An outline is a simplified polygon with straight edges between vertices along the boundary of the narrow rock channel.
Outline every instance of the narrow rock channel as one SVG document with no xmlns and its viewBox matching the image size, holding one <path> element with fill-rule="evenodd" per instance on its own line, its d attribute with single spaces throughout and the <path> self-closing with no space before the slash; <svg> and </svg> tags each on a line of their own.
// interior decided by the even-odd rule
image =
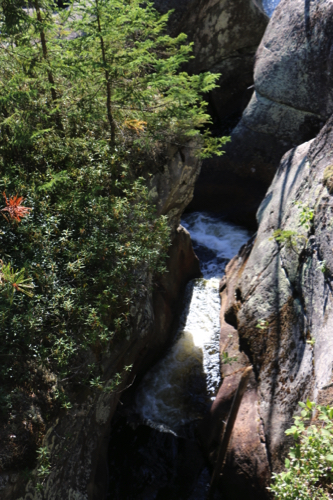
<svg viewBox="0 0 333 500">
<path fill-rule="evenodd" d="M 178 499 L 204 500 L 210 478 L 210 473 L 196 438 L 196 427 L 209 410 L 220 384 L 219 327 L 219 303 L 218 284 L 226 264 L 250 236 L 247 230 L 223 221 L 219 216 L 197 212 L 183 216 L 182 224 L 190 231 L 195 250 L 200 260 L 203 277 L 189 283 L 186 290 L 183 309 L 174 343 L 161 361 L 147 373 L 136 390 L 130 405 L 120 408 L 114 422 L 110 443 L 110 500 L 128 500 Z"/>
</svg>

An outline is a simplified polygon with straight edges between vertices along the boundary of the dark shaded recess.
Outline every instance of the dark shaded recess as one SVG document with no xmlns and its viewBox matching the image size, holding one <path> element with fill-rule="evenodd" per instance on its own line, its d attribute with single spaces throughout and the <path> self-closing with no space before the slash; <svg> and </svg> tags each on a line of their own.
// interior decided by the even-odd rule
<svg viewBox="0 0 333 500">
<path fill-rule="evenodd" d="M 255 215 L 261 201 L 264 197 L 268 186 L 267 182 L 259 181 L 254 177 L 246 176 L 241 176 L 231 168 L 225 169 L 220 165 L 220 158 L 212 158 L 203 162 L 201 173 L 195 187 L 194 196 L 186 211 L 189 212 L 206 210 L 214 212 L 220 212 L 228 221 L 245 226 L 250 229 L 256 230 L 257 226 Z"/>
<path fill-rule="evenodd" d="M 232 131 L 238 123 L 251 98 L 254 89 L 253 70 L 255 51 L 251 48 L 244 54 L 239 53 L 239 65 L 234 67 L 227 78 L 224 72 L 217 82 L 218 87 L 213 90 L 203 97 L 208 103 L 208 110 L 213 122 L 211 128 L 213 135 L 218 136 L 230 135 Z"/>
<path fill-rule="evenodd" d="M 205 463 L 203 456 L 194 436 L 190 438 L 178 437 L 168 432 L 161 432 L 146 425 L 129 426 L 124 418 L 119 418 L 112 428 L 109 452 L 110 462 L 110 490 L 107 500 L 178 500 L 187 499 L 193 490 Z"/>
<path fill-rule="evenodd" d="M 244 225 L 252 229 L 257 229 L 256 212 L 274 176 L 283 155 L 292 148 L 315 137 L 322 127 L 322 121 L 316 118 L 309 117 L 300 128 L 298 136 L 294 138 L 294 142 L 266 134 L 253 131 L 243 126 L 240 133 L 239 129 L 231 134 L 231 142 L 226 145 L 224 155 L 220 157 L 215 157 L 204 161 L 202 167 L 200 175 L 196 183 L 193 199 L 186 209 L 188 212 L 206 210 L 220 212 L 229 220 L 234 223 Z"/>
</svg>

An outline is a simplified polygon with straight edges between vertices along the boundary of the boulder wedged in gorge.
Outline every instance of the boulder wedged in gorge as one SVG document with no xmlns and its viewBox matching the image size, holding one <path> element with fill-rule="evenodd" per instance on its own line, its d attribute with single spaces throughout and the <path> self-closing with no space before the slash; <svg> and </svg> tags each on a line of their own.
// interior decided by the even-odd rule
<svg viewBox="0 0 333 500">
<path fill-rule="evenodd" d="M 254 72 L 254 93 L 238 124 L 233 130 L 231 136 L 232 142 L 226 146 L 226 153 L 223 157 L 206 161 L 196 188 L 193 209 L 203 205 L 207 208 L 223 210 L 240 222 L 247 222 L 247 218 L 254 214 L 275 173 L 277 167 L 284 153 L 290 149 L 315 137 L 333 111 L 333 3 L 329 0 L 322 0 L 315 2 L 300 0 L 281 0 L 273 14 L 257 51 Z"/>
<path fill-rule="evenodd" d="M 59 414 L 57 419 L 47 426 L 43 444 L 50 454 L 50 473 L 44 478 L 41 490 L 36 487 L 41 478 L 15 470 L 11 471 L 0 471 L 0 500 L 101 500 L 106 497 L 108 486 L 108 461 L 107 456 L 111 421 L 123 392 L 134 382 L 136 376 L 146 371 L 163 353 L 172 340 L 173 324 L 177 317 L 182 294 L 188 281 L 201 275 L 198 259 L 194 253 L 189 233 L 181 226 L 177 226 L 182 212 L 193 194 L 194 183 L 200 171 L 200 162 L 188 152 L 181 155 L 176 148 L 170 148 L 167 163 L 150 183 L 151 194 L 156 197 L 158 214 L 169 215 L 173 238 L 166 264 L 167 272 L 160 276 L 149 276 L 144 268 L 137 280 L 141 283 L 138 301 L 131 307 L 132 330 L 129 336 L 115 342 L 110 352 L 87 352 L 85 362 L 99 362 L 104 388 L 111 388 L 107 390 L 92 389 L 89 385 L 69 385 L 72 381 L 64 381 L 63 386 L 71 394 L 72 408 Z M 121 383 L 113 388 L 116 373 L 121 373 Z M 131 365 L 129 372 L 123 368 Z"/>
<path fill-rule="evenodd" d="M 255 471 L 256 464 L 263 465 L 258 459 L 258 441 L 262 443 L 266 450 L 269 467 L 272 471 L 281 471 L 290 441 L 283 432 L 292 425 L 292 418 L 298 410 L 298 401 L 320 400 L 321 404 L 332 404 L 331 388 L 333 359 L 333 231 L 333 117 L 323 128 L 317 138 L 289 151 L 283 158 L 272 183 L 257 213 L 259 227 L 257 235 L 227 266 L 226 276 L 221 285 L 222 309 L 222 349 L 238 357 L 237 363 L 230 366 L 225 374 L 221 390 L 227 392 L 228 381 L 247 363 L 252 364 L 255 377 L 249 386 L 236 423 L 243 429 L 252 429 L 246 436 L 246 441 L 252 443 L 247 450 L 248 467 Z M 245 471 L 240 462 L 244 457 L 238 445 L 231 443 L 227 460 L 239 467 L 239 476 Z M 250 397 L 257 398 L 256 409 L 247 414 L 241 409 Z M 252 479 L 268 483 L 265 468 L 258 467 L 257 477 Z M 245 473 L 244 482 L 251 480 Z"/>
<path fill-rule="evenodd" d="M 189 0 L 185 1 L 165 0 L 154 0 L 156 9 L 164 13 L 174 8 L 169 24 L 170 33 L 175 36 L 182 32 L 188 34 L 188 40 L 193 43 L 193 52 L 194 58 L 186 66 L 186 70 L 195 74 L 207 71 L 222 74 L 218 82 L 219 87 L 210 93 L 208 98 L 215 121 L 225 123 L 234 122 L 243 110 L 252 94 L 246 89 L 253 84 L 253 68 L 255 52 L 263 35 L 269 19 L 263 11 L 260 2 L 249 0 Z"/>
</svg>

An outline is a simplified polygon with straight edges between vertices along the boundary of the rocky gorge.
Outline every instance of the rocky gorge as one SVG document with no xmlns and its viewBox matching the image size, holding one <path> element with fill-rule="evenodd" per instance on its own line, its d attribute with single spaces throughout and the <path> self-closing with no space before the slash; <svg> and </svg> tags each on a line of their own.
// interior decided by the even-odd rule
<svg viewBox="0 0 333 500">
<path fill-rule="evenodd" d="M 309 398 L 325 404 L 332 404 L 333 328 L 332 278 L 333 268 L 333 243 L 331 235 L 333 224 L 333 152 L 332 89 L 333 5 L 330 0 L 281 0 L 270 21 L 261 3 L 248 0 L 215 2 L 210 0 L 178 2 L 156 0 L 156 7 L 162 11 L 176 8 L 169 27 L 172 33 L 186 32 L 194 43 L 194 58 L 187 69 L 194 73 L 209 70 L 221 73 L 220 88 L 209 96 L 216 134 L 232 133 L 223 157 L 205 161 L 200 172 L 200 162 L 190 154 L 190 149 L 170 148 L 163 170 L 150 180 L 149 188 L 159 214 L 168 215 L 173 235 L 166 272 L 163 276 L 146 276 L 140 301 L 132 311 L 133 330 L 130 337 L 117 346 L 111 357 L 100 354 L 104 378 L 111 383 L 115 374 L 124 366 L 132 365 L 115 392 L 105 394 L 92 391 L 76 394 L 73 408 L 59 416 L 47 430 L 44 442 L 51 454 L 52 469 L 42 491 L 15 469 L 0 475 L 0 495 L 3 500 L 36 500 L 165 499 L 178 497 L 190 500 L 202 500 L 206 492 L 195 494 L 198 477 L 214 462 L 219 444 L 222 420 L 226 421 L 243 367 L 252 366 L 252 373 L 235 425 L 217 498 L 268 499 L 271 474 L 281 470 L 291 441 L 284 433 L 291 423 L 299 401 Z M 220 365 L 222 381 L 215 399 L 198 424 L 185 426 L 178 436 L 147 427 L 141 429 L 131 412 L 139 382 L 170 346 L 175 332 L 186 284 L 201 275 L 199 261 L 193 250 L 189 232 L 179 224 L 184 210 L 217 211 L 228 219 L 258 229 L 228 265 L 219 286 L 221 300 L 219 354 L 226 353 L 234 362 Z M 141 495 L 135 488 L 122 491 L 108 467 L 116 468 L 121 449 L 129 452 L 135 439 L 146 445 L 145 433 L 149 434 L 149 443 L 170 449 L 169 457 L 178 464 L 160 487 L 144 489 Z M 148 452 L 157 460 L 154 449 Z M 132 426 L 126 432 L 127 420 Z M 130 473 L 125 471 L 123 483 Z M 127 467 L 139 467 L 134 462 Z"/>
</svg>

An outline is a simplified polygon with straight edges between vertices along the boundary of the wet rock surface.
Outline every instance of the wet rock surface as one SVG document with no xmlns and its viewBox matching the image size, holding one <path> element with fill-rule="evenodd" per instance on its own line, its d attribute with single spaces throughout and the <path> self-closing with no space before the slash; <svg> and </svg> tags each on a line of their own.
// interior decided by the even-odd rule
<svg viewBox="0 0 333 500">
<path fill-rule="evenodd" d="M 292 424 L 292 417 L 298 410 L 298 401 L 307 399 L 318 400 L 323 404 L 333 404 L 331 388 L 333 357 L 332 333 L 333 329 L 333 307 L 332 284 L 333 277 L 332 229 L 333 199 L 327 186 L 332 160 L 333 121 L 331 118 L 316 138 L 286 153 L 257 214 L 259 227 L 255 240 L 242 250 L 227 267 L 225 280 L 222 284 L 222 332 L 238 333 L 240 361 L 246 355 L 253 366 L 255 387 L 248 389 L 248 396 L 255 389 L 258 400 L 257 404 L 258 420 L 263 424 L 256 434 L 266 449 L 269 466 L 273 471 L 281 470 L 290 441 L 283 432 Z M 236 465 L 242 458 L 242 450 L 233 443 L 229 451 Z M 249 460 L 257 460 L 256 446 L 254 442 L 245 453 Z M 263 484 L 267 483 L 267 476 L 258 467 L 256 475 Z M 251 427 L 252 416 L 250 411 L 242 423 L 243 428 Z M 273 236 L 275 230 L 282 230 L 282 239 L 278 242 Z M 229 377 L 225 376 L 222 388 Z"/>
</svg>

